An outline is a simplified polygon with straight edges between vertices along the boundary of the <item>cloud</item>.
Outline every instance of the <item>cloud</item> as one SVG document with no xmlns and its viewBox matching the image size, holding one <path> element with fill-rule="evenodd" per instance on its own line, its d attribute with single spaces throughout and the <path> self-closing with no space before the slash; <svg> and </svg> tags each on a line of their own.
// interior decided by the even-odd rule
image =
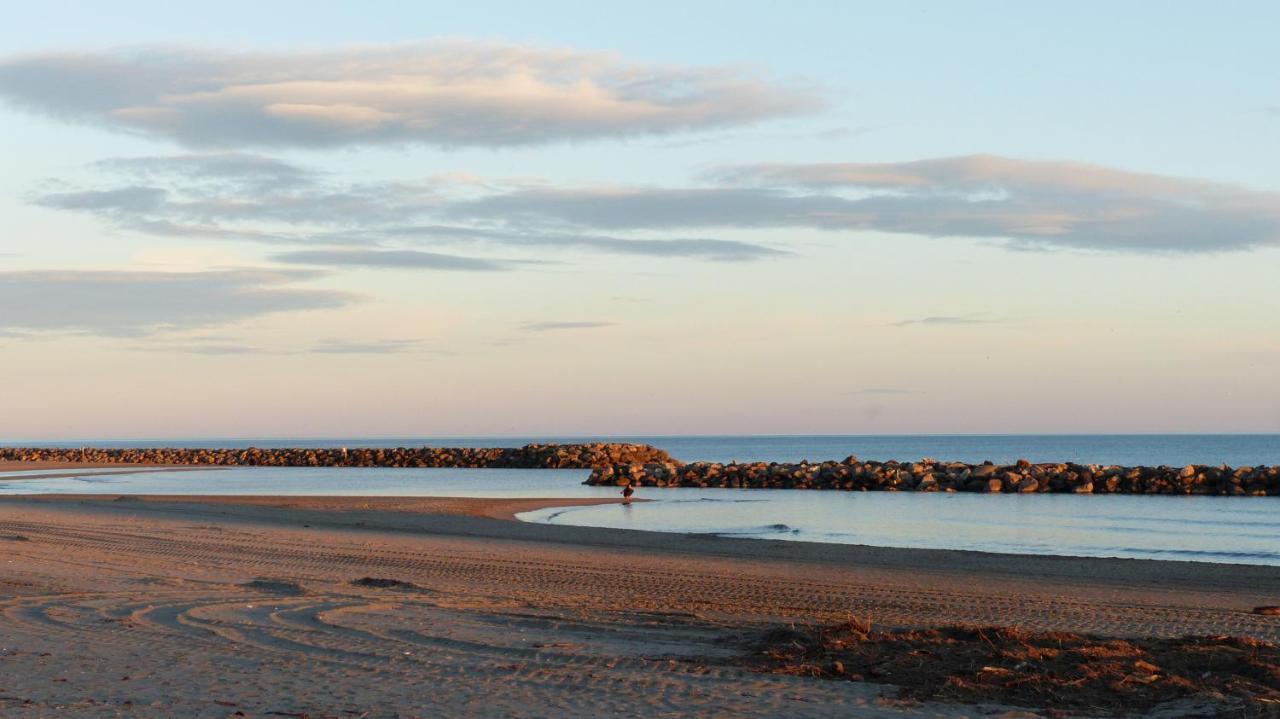
<svg viewBox="0 0 1280 719">
<path fill-rule="evenodd" d="M 285 263 L 350 268 L 355 267 L 385 269 L 421 269 L 467 271 L 499 271 L 512 269 L 515 264 L 510 262 L 446 254 L 408 250 L 305 250 L 279 254 L 272 257 L 274 261 Z"/>
<path fill-rule="evenodd" d="M 35 192 L 27 198 L 34 204 L 55 209 L 79 211 L 95 215 L 124 229 L 150 234 L 234 238 L 272 243 L 325 241 L 316 236 L 317 228 L 347 228 L 399 223 L 435 210 L 442 202 L 432 181 L 356 183 L 333 182 L 321 173 L 263 156 L 240 153 L 215 153 L 182 156 L 117 158 L 96 163 L 91 167 L 111 180 L 105 188 Z"/>
<path fill-rule="evenodd" d="M 311 271 L 222 270 L 198 272 L 50 271 L 0 272 L 0 307 L 7 308 L 0 318 L 0 330 L 68 333 L 126 337 L 211 326 L 281 312 L 338 308 L 354 303 L 358 297 L 344 292 L 293 287 L 294 283 L 320 276 Z"/>
<path fill-rule="evenodd" d="M 533 230 L 507 230 L 488 227 L 434 226 L 386 228 L 373 231 L 381 237 L 412 237 L 502 245 L 516 247 L 566 248 L 582 249 L 617 254 L 654 257 L 685 258 L 724 262 L 741 262 L 789 256 L 793 253 L 761 245 L 737 241 L 706 238 L 624 238 L 587 234 L 546 233 Z"/>
<path fill-rule="evenodd" d="M 957 316 L 930 316 L 912 319 L 905 319 L 892 323 L 892 326 L 903 327 L 916 325 L 935 326 L 945 326 L 991 324 L 999 321 L 979 315 L 970 314 Z"/>
<path fill-rule="evenodd" d="M 238 153 L 122 158 L 95 163 L 93 169 L 116 181 L 105 188 L 54 191 L 31 195 L 28 200 L 39 206 L 91 214 L 120 230 L 162 237 L 253 242 L 280 245 L 319 245 L 378 248 L 388 245 L 461 244 L 594 252 L 634 256 L 729 262 L 753 261 L 788 256 L 786 251 L 751 243 L 706 237 L 630 238 L 591 233 L 542 230 L 506 222 L 471 224 L 441 224 L 458 193 L 474 192 L 475 181 L 444 177 L 415 182 L 341 183 L 309 169 L 263 156 Z M 515 262 L 461 257 L 404 248 L 391 252 L 288 253 L 281 261 L 340 266 L 408 266 L 462 269 L 507 269 Z"/>
<path fill-rule="evenodd" d="M 707 176 L 710 186 L 684 187 L 528 188 L 452 203 L 446 211 L 457 220 L 519 223 L 545 228 L 630 230 L 652 229 L 801 227 L 837 231 L 873 231 L 931 236 L 995 239 L 1016 248 L 1073 249 L 1169 253 L 1243 250 L 1280 244 L 1280 194 L 1199 180 L 1142 173 L 1076 163 L 1036 161 L 987 156 L 970 156 L 899 163 L 863 163 L 754 165 L 729 168 Z"/>
<path fill-rule="evenodd" d="M 761 165 L 733 168 L 719 174 L 719 181 L 739 186 L 762 186 L 774 189 L 846 193 L 852 210 L 842 220 L 852 226 L 933 236 L 962 236 L 1006 239 L 1019 244 L 1051 248 L 1178 252 L 1239 250 L 1280 243 L 1280 193 L 1255 191 L 1234 185 L 1123 170 L 1082 163 L 1025 160 L 984 155 L 894 163 L 843 163 L 796 165 Z"/>
<path fill-rule="evenodd" d="M 149 338 L 146 344 L 132 347 L 137 351 L 190 354 L 219 356 L 256 355 L 293 356 L 304 354 L 336 355 L 351 354 L 402 354 L 421 351 L 421 341 L 401 339 L 361 340 L 326 339 L 304 348 L 276 348 L 244 344 L 222 337 L 212 338 L 197 337 L 188 339 Z M 441 350 L 432 350 L 431 354 L 448 354 Z"/>
<path fill-rule="evenodd" d="M 261 189 L 294 188 L 315 184 L 318 172 L 304 167 L 273 158 L 255 154 L 231 152 L 221 153 L 115 158 L 94 163 L 94 167 L 100 170 L 145 179 L 178 177 L 188 181 L 225 183 L 240 189 Z"/>
<path fill-rule="evenodd" d="M 219 356 L 282 354 L 282 353 L 250 345 L 227 343 L 164 343 L 148 342 L 148 344 L 132 347 L 133 351 L 157 352 Z"/>
<path fill-rule="evenodd" d="M 91 189 L 64 188 L 30 198 L 46 207 L 94 214 L 122 230 L 167 236 L 418 252 L 422 245 L 481 245 L 726 262 L 779 259 L 790 254 L 782 248 L 714 237 L 720 231 L 803 228 L 851 234 L 866 231 L 994 241 L 1013 250 L 1078 250 L 1168 254 L 1237 251 L 1280 245 L 1280 194 L 1230 185 L 1074 163 L 973 156 L 910 162 L 746 165 L 722 169 L 689 186 L 558 186 L 548 183 L 487 183 L 439 176 L 416 182 L 341 183 L 299 167 L 257 156 L 235 154 L 126 159 L 99 165 L 126 176 L 112 185 Z M 501 261 L 469 258 L 475 266 Z"/>
<path fill-rule="evenodd" d="M 154 212 L 165 205 L 168 193 L 164 189 L 144 186 L 128 186 L 113 189 L 51 193 L 40 196 L 34 201 L 39 205 L 57 209 L 86 211 L 108 216 L 123 217 Z"/>
<path fill-rule="evenodd" d="M 155 47 L 96 52 L 62 52 L 13 57 L 0 64 L 0 96 L 17 106 L 62 120 L 172 141 L 195 148 L 310 147 L 415 143 L 443 146 L 510 146 L 648 135 L 738 126 L 813 111 L 823 104 L 816 93 L 793 82 L 784 84 L 739 68 L 698 68 L 628 62 L 613 54 L 464 39 L 442 39 L 411 44 L 286 53 L 230 52 L 174 47 Z"/>
<path fill-rule="evenodd" d="M 737 241 L 701 238 L 649 239 L 627 239 L 595 236 L 551 235 L 530 234 L 511 243 L 548 246 L 575 247 L 599 250 L 620 254 L 660 257 L 683 257 L 728 262 L 750 261 L 786 256 L 792 253 L 760 245 Z"/>
<path fill-rule="evenodd" d="M 768 189 L 705 187 L 688 188 L 622 187 L 554 188 L 525 189 L 449 204 L 444 211 L 453 219 L 473 221 L 492 221 L 546 228 L 586 228 L 612 230 L 663 230 L 714 227 L 741 228 L 818 226 L 838 229 L 841 216 L 849 210 L 849 202 L 839 197 L 803 196 Z"/>
<path fill-rule="evenodd" d="M 419 349 L 421 343 L 415 340 L 389 339 L 369 341 L 359 341 L 336 339 L 322 341 L 312 346 L 309 351 L 313 353 L 326 354 L 401 354 L 415 351 Z"/>
<path fill-rule="evenodd" d="M 532 332 L 548 332 L 568 330 L 593 329 L 613 326 L 617 323 L 604 321 L 533 321 L 522 323 L 521 329 Z"/>
</svg>

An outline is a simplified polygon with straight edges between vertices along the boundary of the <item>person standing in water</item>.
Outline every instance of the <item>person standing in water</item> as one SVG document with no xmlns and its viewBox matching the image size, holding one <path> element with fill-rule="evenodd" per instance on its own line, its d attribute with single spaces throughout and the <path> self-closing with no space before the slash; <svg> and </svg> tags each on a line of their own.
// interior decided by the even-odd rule
<svg viewBox="0 0 1280 719">
<path fill-rule="evenodd" d="M 623 489 L 621 493 L 623 497 L 623 505 L 629 505 L 631 501 L 631 498 L 635 491 L 631 483 L 629 481 Z"/>
</svg>

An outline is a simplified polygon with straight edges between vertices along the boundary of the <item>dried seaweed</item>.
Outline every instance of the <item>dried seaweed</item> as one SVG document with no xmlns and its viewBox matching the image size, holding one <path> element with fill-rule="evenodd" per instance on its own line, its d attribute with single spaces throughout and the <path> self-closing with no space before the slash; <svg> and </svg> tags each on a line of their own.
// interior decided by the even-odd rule
<svg viewBox="0 0 1280 719">
<path fill-rule="evenodd" d="M 918 630 L 875 630 L 869 623 L 852 621 L 836 625 L 783 627 L 764 633 L 745 662 L 756 671 L 889 684 L 898 687 L 900 699 L 971 703 L 989 702 L 1026 707 L 1095 712 L 1146 711 L 1166 703 L 1197 699 L 1245 711 L 1239 716 L 1280 716 L 1280 647 L 1257 639 L 1221 636 L 1166 639 L 1120 639 L 1061 632 L 1034 632 L 1004 627 L 952 627 Z"/>
</svg>

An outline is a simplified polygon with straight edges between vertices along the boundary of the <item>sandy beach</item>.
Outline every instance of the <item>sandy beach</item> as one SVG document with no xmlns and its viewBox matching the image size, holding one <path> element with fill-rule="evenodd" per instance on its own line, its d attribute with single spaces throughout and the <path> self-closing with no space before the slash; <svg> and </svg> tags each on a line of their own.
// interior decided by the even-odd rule
<svg viewBox="0 0 1280 719">
<path fill-rule="evenodd" d="M 1260 69 L 1280 66 L 1280 1 L 1088 2 L 529 2 L 486 0 L 452 3 L 224 0 L 192 9 L 173 2 L 9 2 L 0 22 L 0 358 L 0 719 L 823 718 L 1280 719 L 1280 176 L 1280 87 Z"/>
<path fill-rule="evenodd" d="M 778 622 L 826 622 L 857 616 L 889 627 L 971 623 L 1135 636 L 1226 634 L 1280 640 L 1280 619 L 1249 612 L 1280 597 L 1280 569 L 1151 561 L 1057 558 L 745 540 L 527 524 L 510 520 L 515 512 L 583 500 L 499 500 L 414 498 L 45 496 L 0 498 L 0 620 L 2 628 L 0 702 L 4 716 L 252 716 L 368 717 L 461 716 L 1026 716 L 1011 708 L 898 703 L 891 686 L 747 673 L 726 661 L 741 653 L 743 636 Z M 364 578 L 395 581 L 388 587 L 352 584 Z"/>
</svg>

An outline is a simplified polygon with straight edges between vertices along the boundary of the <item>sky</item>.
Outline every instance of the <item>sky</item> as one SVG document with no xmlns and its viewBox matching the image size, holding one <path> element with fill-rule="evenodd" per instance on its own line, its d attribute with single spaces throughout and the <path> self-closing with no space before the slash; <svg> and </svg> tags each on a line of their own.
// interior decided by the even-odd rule
<svg viewBox="0 0 1280 719">
<path fill-rule="evenodd" d="M 5 3 L 0 44 L 0 439 L 704 434 L 1280 432 L 1280 104 L 1280 7 L 1271 2 L 925 2 L 363 3 L 222 2 L 194 11 L 170 2 Z"/>
</svg>

